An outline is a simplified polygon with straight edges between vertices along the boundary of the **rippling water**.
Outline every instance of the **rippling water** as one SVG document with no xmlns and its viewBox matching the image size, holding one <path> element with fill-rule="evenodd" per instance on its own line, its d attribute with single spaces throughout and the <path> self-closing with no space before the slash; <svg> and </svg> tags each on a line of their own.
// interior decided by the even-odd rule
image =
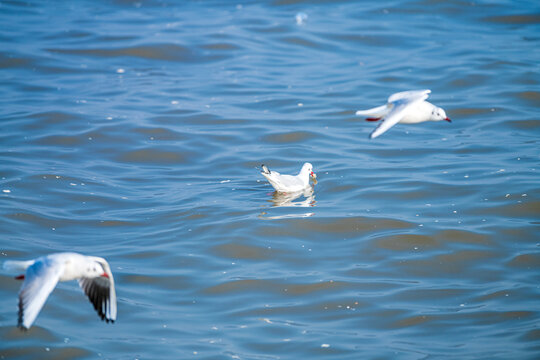
<svg viewBox="0 0 540 360">
<path fill-rule="evenodd" d="M 531 359 L 540 357 L 540 241 L 539 139 L 540 135 L 540 7 L 535 1 L 365 1 L 180 2 L 100 1 L 0 1 L 0 122 L 0 208 L 1 254 L 4 259 L 25 259 L 63 250 L 107 257 L 116 276 L 119 319 L 113 326 L 101 323 L 75 282 L 59 284 L 30 330 L 24 334 L 15 327 L 18 283 L 5 271 L 0 276 L 0 358 L 38 359 L 163 359 L 178 358 L 223 359 L 432 359 Z M 446 109 L 454 123 L 426 123 L 414 126 L 398 125 L 376 140 L 366 139 L 374 126 L 353 115 L 356 110 L 379 105 L 394 91 L 432 88 L 431 102 Z M 296 173 L 306 160 L 314 164 L 319 183 L 296 199 L 274 194 L 257 167 L 262 163 L 283 173 Z M 295 18 L 299 12 L 308 16 L 299 24 Z"/>
</svg>

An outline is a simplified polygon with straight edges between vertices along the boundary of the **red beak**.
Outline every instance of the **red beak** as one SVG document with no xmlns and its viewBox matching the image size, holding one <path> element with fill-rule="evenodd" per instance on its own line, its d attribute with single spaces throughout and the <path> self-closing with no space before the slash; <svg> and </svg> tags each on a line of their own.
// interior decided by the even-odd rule
<svg viewBox="0 0 540 360">
<path fill-rule="evenodd" d="M 104 273 L 100 275 L 102 277 L 109 278 L 108 274 L 106 273 Z"/>
<path fill-rule="evenodd" d="M 445 120 L 449 122 L 451 122 L 451 119 L 447 117 L 443 120 Z"/>
</svg>

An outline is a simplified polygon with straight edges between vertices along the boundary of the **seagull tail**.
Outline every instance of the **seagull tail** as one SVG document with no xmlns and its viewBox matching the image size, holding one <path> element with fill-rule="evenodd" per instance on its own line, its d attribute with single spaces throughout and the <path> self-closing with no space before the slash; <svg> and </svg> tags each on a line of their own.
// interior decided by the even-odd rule
<svg viewBox="0 0 540 360">
<path fill-rule="evenodd" d="M 355 114 L 359 116 L 367 116 L 375 118 L 379 118 L 384 116 L 388 113 L 388 109 L 389 110 L 387 105 L 384 105 L 377 107 L 366 110 L 357 110 Z"/>
</svg>

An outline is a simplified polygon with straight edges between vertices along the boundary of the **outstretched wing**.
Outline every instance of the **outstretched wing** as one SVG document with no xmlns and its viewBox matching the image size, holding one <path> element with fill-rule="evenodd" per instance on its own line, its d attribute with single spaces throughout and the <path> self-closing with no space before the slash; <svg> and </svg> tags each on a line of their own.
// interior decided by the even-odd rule
<svg viewBox="0 0 540 360">
<path fill-rule="evenodd" d="M 399 92 L 391 95 L 388 99 L 388 103 L 393 103 L 397 101 L 404 100 L 411 102 L 416 101 L 426 100 L 431 92 L 431 90 L 427 89 L 423 90 L 418 90 Z"/>
<path fill-rule="evenodd" d="M 376 138 L 398 123 L 403 117 L 404 113 L 409 106 L 420 101 L 427 99 L 431 90 L 425 89 L 427 90 L 413 91 L 407 91 L 394 94 L 390 96 L 388 100 L 390 108 L 390 110 L 379 125 L 370 135 L 370 139 Z"/>
<path fill-rule="evenodd" d="M 116 291 L 115 293 L 114 279 L 108 263 L 103 258 L 92 258 L 97 261 L 98 261 L 103 268 L 107 277 L 102 276 L 93 278 L 82 278 L 78 280 L 80 286 L 88 297 L 101 319 L 107 322 L 113 322 L 116 320 L 117 310 Z"/>
<path fill-rule="evenodd" d="M 400 121 L 408 105 L 404 103 L 396 103 L 391 110 L 374 131 L 370 134 L 369 138 L 372 139 L 378 137 L 396 124 Z"/>
<path fill-rule="evenodd" d="M 32 325 L 47 299 L 49 295 L 56 286 L 64 269 L 63 263 L 49 260 L 50 259 L 38 259 L 34 264 L 28 267 L 25 275 L 25 279 L 19 293 L 19 301 L 18 324 L 19 328 L 28 329 Z"/>
</svg>

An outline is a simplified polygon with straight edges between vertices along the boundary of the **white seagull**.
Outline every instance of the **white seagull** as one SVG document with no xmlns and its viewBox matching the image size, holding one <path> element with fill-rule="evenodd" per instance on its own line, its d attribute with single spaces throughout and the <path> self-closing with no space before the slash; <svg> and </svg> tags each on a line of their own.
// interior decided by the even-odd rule
<svg viewBox="0 0 540 360">
<path fill-rule="evenodd" d="M 297 192 L 303 190 L 309 186 L 309 181 L 310 177 L 316 180 L 316 176 L 313 170 L 313 166 L 309 163 L 304 163 L 301 170 L 297 176 L 290 175 L 283 175 L 278 172 L 274 171 L 270 171 L 265 165 L 261 165 L 263 171 L 261 173 L 270 183 L 274 188 L 277 192 Z"/>
<path fill-rule="evenodd" d="M 442 108 L 437 107 L 426 101 L 431 91 L 430 89 L 415 91 L 408 91 L 396 93 L 390 96 L 387 104 L 367 110 L 358 110 L 355 115 L 368 116 L 367 121 L 375 121 L 382 120 L 378 127 L 369 135 L 370 139 L 376 138 L 398 123 L 409 124 L 419 123 L 427 121 L 439 121 L 444 120 L 451 122 Z"/>
<path fill-rule="evenodd" d="M 29 329 L 49 296 L 59 281 L 77 280 L 102 320 L 114 322 L 117 314 L 116 295 L 113 276 L 106 260 L 100 257 L 86 256 L 76 253 L 65 252 L 52 254 L 27 261 L 5 261 L 3 267 L 7 270 L 26 271 L 24 275 L 16 276 L 17 280 L 25 280 L 19 292 L 18 327 L 24 330 Z"/>
</svg>

